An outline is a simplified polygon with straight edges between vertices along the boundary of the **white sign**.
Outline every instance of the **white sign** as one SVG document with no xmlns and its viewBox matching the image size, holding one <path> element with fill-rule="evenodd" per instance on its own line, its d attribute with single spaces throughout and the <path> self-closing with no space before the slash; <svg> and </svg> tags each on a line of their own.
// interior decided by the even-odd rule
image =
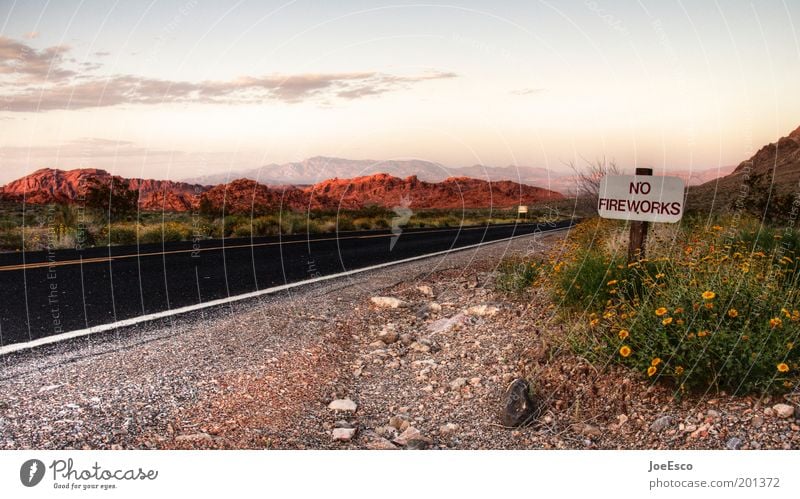
<svg viewBox="0 0 800 499">
<path fill-rule="evenodd" d="M 518 214 L 527 214 L 528 212 L 528 206 L 524 205 L 520 205 L 518 208 Z"/>
<path fill-rule="evenodd" d="M 679 177 L 632 175 L 607 175 L 601 179 L 599 190 L 598 209 L 599 215 L 604 218 L 641 221 L 675 223 L 681 219 L 684 209 L 684 181 Z"/>
</svg>

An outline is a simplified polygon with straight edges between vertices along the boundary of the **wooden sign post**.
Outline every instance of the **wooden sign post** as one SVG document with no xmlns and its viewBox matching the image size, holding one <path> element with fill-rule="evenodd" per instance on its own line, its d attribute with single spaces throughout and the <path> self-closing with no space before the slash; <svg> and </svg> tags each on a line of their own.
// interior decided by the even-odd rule
<svg viewBox="0 0 800 499">
<path fill-rule="evenodd" d="M 631 221 L 630 228 L 629 242 L 627 259 L 629 263 L 645 257 L 645 246 L 649 223 L 646 221 Z M 653 170 L 650 168 L 636 168 L 635 173 L 638 176 L 652 176 Z"/>
<path fill-rule="evenodd" d="M 684 184 L 682 179 L 677 177 L 653 176 L 651 168 L 637 168 L 635 175 L 607 175 L 601 179 L 598 200 L 598 213 L 601 217 L 631 221 L 628 253 L 628 262 L 633 262 L 645 256 L 645 246 L 649 223 L 654 222 L 676 223 L 681 219 L 684 208 Z"/>
</svg>

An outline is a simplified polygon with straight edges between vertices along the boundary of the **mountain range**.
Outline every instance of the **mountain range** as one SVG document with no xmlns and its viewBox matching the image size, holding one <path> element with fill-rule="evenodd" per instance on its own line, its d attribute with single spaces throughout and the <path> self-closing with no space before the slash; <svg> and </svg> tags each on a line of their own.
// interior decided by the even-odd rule
<svg viewBox="0 0 800 499">
<path fill-rule="evenodd" d="M 358 209 L 370 206 L 382 206 L 388 208 L 402 206 L 420 209 L 507 208 L 522 204 L 532 204 L 542 201 L 563 199 L 564 195 L 550 190 L 508 181 L 491 182 L 467 177 L 450 177 L 441 182 L 425 182 L 414 176 L 399 178 L 383 173 L 347 179 L 332 178 L 309 186 L 280 186 L 268 185 L 248 179 L 237 179 L 230 182 L 212 186 L 193 183 L 143 179 L 124 179 L 99 169 L 79 169 L 66 171 L 46 168 L 14 181 L 0 188 L 0 200 L 38 204 L 79 204 L 95 181 L 110 185 L 112 180 L 127 181 L 130 189 L 138 191 L 139 207 L 145 211 L 187 211 L 199 208 L 212 212 L 239 213 L 264 212 L 285 208 L 296 210 L 317 209 Z"/>
<path fill-rule="evenodd" d="M 188 178 L 182 181 L 192 184 L 216 185 L 226 183 L 236 179 L 248 179 L 270 185 L 312 185 L 331 178 L 353 178 L 383 173 L 402 178 L 415 176 L 420 180 L 428 182 L 440 182 L 452 177 L 467 177 L 495 182 L 506 180 L 556 191 L 567 195 L 575 191 L 575 178 L 572 172 L 539 167 L 518 166 L 493 167 L 481 165 L 475 165 L 463 167 L 446 167 L 438 163 L 418 159 L 404 160 L 355 160 L 331 157 L 317 156 L 302 161 L 279 164 L 269 164 L 262 167 L 218 173 Z M 724 167 L 695 170 L 674 170 L 662 173 L 681 177 L 690 185 L 698 185 L 733 171 L 733 165 Z"/>
</svg>

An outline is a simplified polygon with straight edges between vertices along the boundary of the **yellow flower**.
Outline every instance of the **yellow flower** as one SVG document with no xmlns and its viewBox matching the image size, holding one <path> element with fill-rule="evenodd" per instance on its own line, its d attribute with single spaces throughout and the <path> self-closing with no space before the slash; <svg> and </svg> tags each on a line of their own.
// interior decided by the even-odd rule
<svg viewBox="0 0 800 499">
<path fill-rule="evenodd" d="M 665 277 L 665 274 L 663 273 L 657 273 L 655 276 L 656 279 L 659 279 Z"/>
<path fill-rule="evenodd" d="M 655 315 L 660 317 L 666 314 L 668 310 L 664 307 L 660 307 L 655 310 Z"/>
<path fill-rule="evenodd" d="M 771 328 L 773 329 L 777 327 L 781 327 L 782 325 L 782 321 L 781 319 L 776 317 L 777 318 L 774 318 L 770 319 L 769 323 Z"/>
<path fill-rule="evenodd" d="M 656 373 L 657 369 L 655 366 L 651 366 L 647 369 L 647 373 L 649 377 L 651 377 Z"/>
<path fill-rule="evenodd" d="M 629 336 L 629 331 L 625 330 L 626 329 L 621 329 L 618 334 L 620 340 L 624 340 L 628 338 Z"/>
<path fill-rule="evenodd" d="M 712 302 L 706 302 L 704 305 L 706 309 L 713 309 L 714 305 Z"/>
<path fill-rule="evenodd" d="M 781 363 L 777 364 L 777 370 L 782 373 L 785 373 L 789 371 L 789 366 L 785 363 Z"/>
<path fill-rule="evenodd" d="M 703 331 L 699 331 L 697 334 L 698 337 L 705 337 L 708 333 L 708 331 L 706 330 L 701 330 Z"/>
<path fill-rule="evenodd" d="M 663 361 L 658 357 L 655 358 L 651 360 L 651 366 L 657 366 Z"/>
<path fill-rule="evenodd" d="M 716 294 L 712 291 L 708 290 L 709 291 L 704 291 L 702 294 L 702 298 L 706 300 L 710 300 L 715 298 Z"/>
<path fill-rule="evenodd" d="M 787 318 L 791 318 L 791 314 L 790 313 L 786 308 L 782 308 L 781 310 L 781 314 L 782 314 Z"/>
<path fill-rule="evenodd" d="M 683 313 L 684 310 L 683 307 L 677 307 L 674 311 L 673 313 L 677 315 Z"/>
<path fill-rule="evenodd" d="M 592 319 L 589 323 L 590 327 L 596 327 L 599 323 L 599 319 Z"/>
<path fill-rule="evenodd" d="M 738 311 L 734 308 L 732 308 L 728 310 L 727 315 L 731 318 L 736 318 L 738 315 Z"/>
<path fill-rule="evenodd" d="M 792 342 L 790 342 L 786 344 L 786 348 L 789 350 L 793 349 L 794 347 L 794 343 Z"/>
<path fill-rule="evenodd" d="M 624 345 L 620 348 L 619 352 L 622 357 L 626 357 L 630 356 L 631 352 L 631 348 L 626 345 Z"/>
<path fill-rule="evenodd" d="M 666 326 L 672 323 L 673 319 L 672 317 L 668 317 L 662 320 L 662 325 Z"/>
<path fill-rule="evenodd" d="M 684 369 L 682 366 L 677 366 L 674 371 L 677 376 L 683 375 Z"/>
<path fill-rule="evenodd" d="M 617 284 L 618 282 L 619 281 L 615 279 L 607 282 L 607 286 L 613 286 Z"/>
</svg>

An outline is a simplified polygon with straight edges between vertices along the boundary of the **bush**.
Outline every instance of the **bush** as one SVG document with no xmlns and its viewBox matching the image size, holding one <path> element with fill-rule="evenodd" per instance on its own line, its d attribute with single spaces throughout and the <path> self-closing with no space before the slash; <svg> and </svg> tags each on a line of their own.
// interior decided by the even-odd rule
<svg viewBox="0 0 800 499">
<path fill-rule="evenodd" d="M 518 294 L 530 288 L 537 280 L 540 274 L 541 268 L 541 264 L 537 262 L 529 262 L 523 259 L 517 258 L 502 261 L 498 269 L 498 275 L 496 283 L 498 289 L 507 293 Z"/>
<path fill-rule="evenodd" d="M 137 231 L 135 227 L 129 226 L 112 226 L 108 233 L 108 239 L 111 245 L 132 245 L 137 243 Z"/>
<path fill-rule="evenodd" d="M 584 260 L 588 264 L 575 271 L 574 280 L 588 286 L 587 295 L 598 289 L 596 301 L 588 300 L 603 308 L 592 307 L 587 320 L 587 332 L 581 346 L 600 363 L 618 362 L 653 380 L 670 379 L 681 391 L 694 388 L 724 389 L 732 393 L 788 390 L 797 384 L 800 367 L 800 285 L 798 279 L 798 258 L 783 246 L 770 243 L 773 253 L 751 250 L 753 241 L 744 233 L 729 243 L 723 235 L 723 227 L 716 226 L 709 229 L 693 228 L 681 242 L 666 250 L 669 254 L 623 266 L 624 272 L 605 274 L 605 270 L 620 267 L 606 264 L 608 256 L 595 248 Z M 587 306 L 587 298 L 580 299 L 576 293 L 574 302 Z M 774 240 L 779 241 L 784 236 L 773 234 Z"/>
<path fill-rule="evenodd" d="M 162 225 L 157 225 L 148 227 L 143 230 L 140 235 L 140 242 L 143 244 L 149 244 L 181 241 L 190 239 L 191 235 L 191 230 L 184 225 L 173 222 L 168 222 Z"/>
</svg>

